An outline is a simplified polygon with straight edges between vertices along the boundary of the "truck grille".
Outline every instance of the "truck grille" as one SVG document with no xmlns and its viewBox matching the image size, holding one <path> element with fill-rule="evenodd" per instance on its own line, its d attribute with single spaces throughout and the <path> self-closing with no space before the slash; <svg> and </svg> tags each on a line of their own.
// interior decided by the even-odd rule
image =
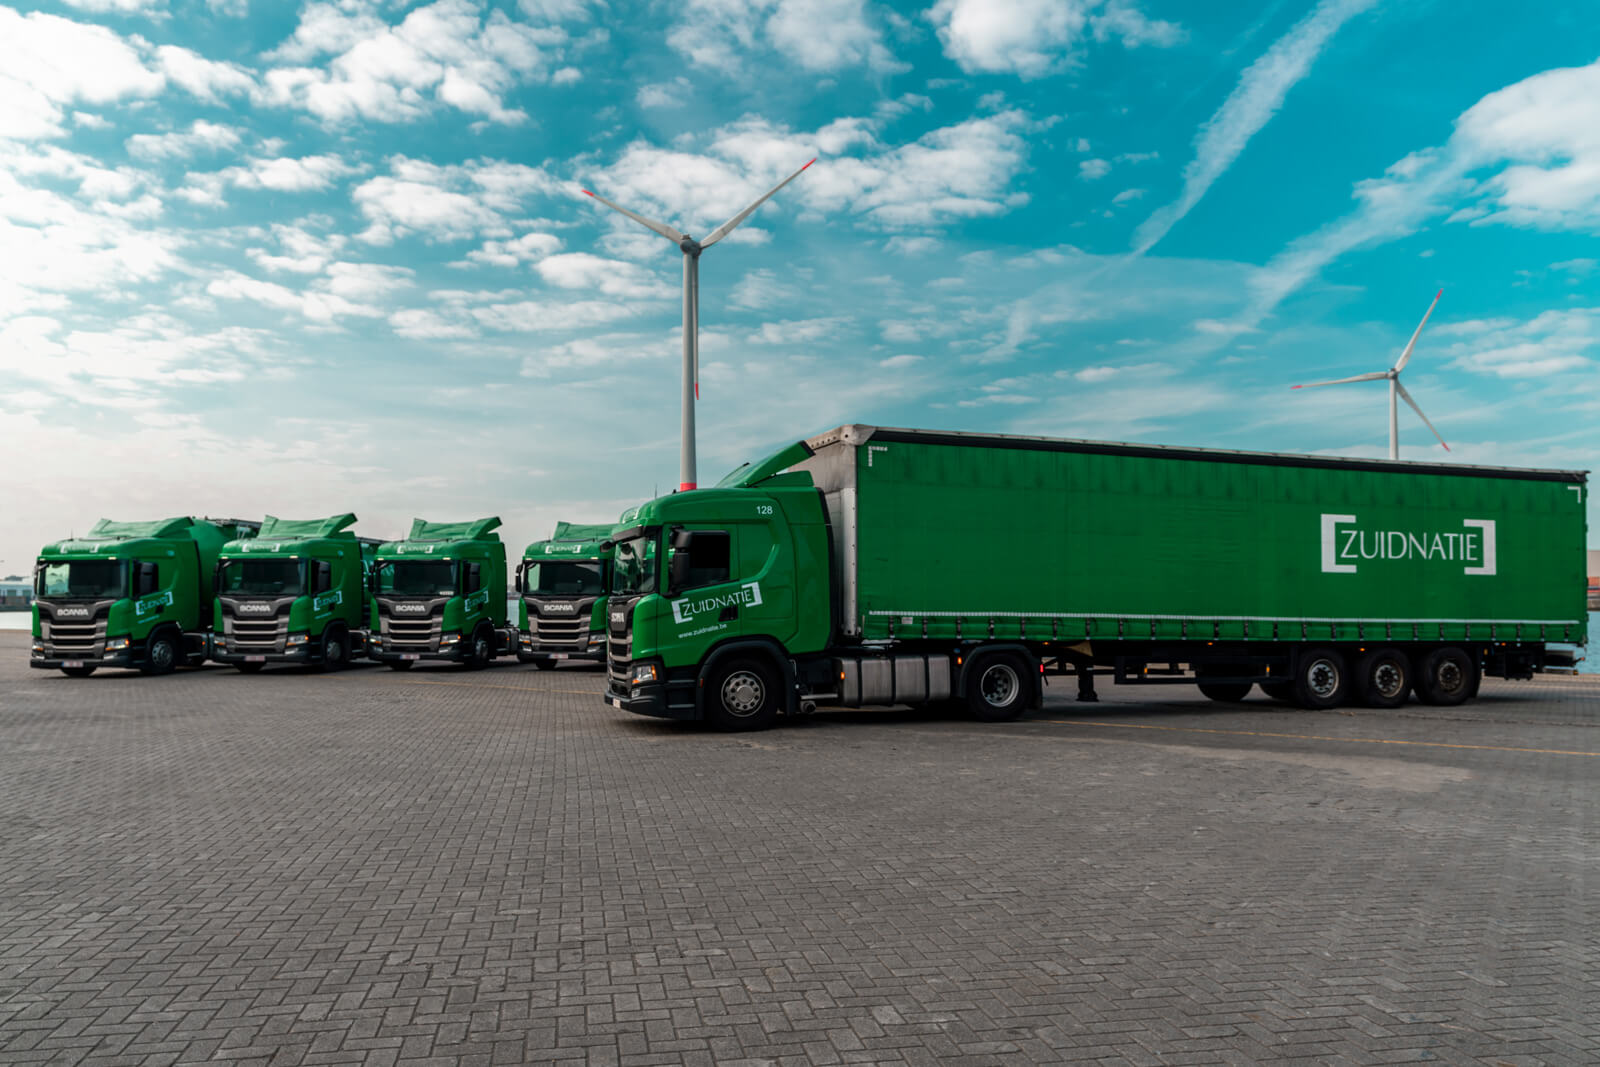
<svg viewBox="0 0 1600 1067">
<path fill-rule="evenodd" d="M 99 656 L 105 640 L 107 619 L 101 619 L 67 623 L 51 620 L 41 620 L 43 639 L 55 656 Z"/>
<path fill-rule="evenodd" d="M 400 618 L 381 616 L 382 634 L 387 640 L 389 648 L 402 651 L 430 652 L 439 650 L 442 619 L 437 617 L 427 618 Z"/>
<path fill-rule="evenodd" d="M 580 619 L 573 618 L 567 619 L 539 618 L 530 614 L 529 621 L 529 632 L 532 639 L 543 646 L 562 645 L 581 651 L 586 645 L 589 632 L 588 618 Z"/>
<path fill-rule="evenodd" d="M 239 618 L 226 619 L 225 633 L 230 642 L 231 650 L 238 652 L 283 652 L 287 633 L 288 620 L 286 616 L 273 618 Z"/>
<path fill-rule="evenodd" d="M 608 688 L 613 695 L 628 696 L 632 659 L 632 615 L 633 601 L 620 606 L 624 621 L 621 625 L 609 624 L 607 634 L 607 654 Z M 618 607 L 614 600 L 611 612 L 617 611 Z"/>
</svg>

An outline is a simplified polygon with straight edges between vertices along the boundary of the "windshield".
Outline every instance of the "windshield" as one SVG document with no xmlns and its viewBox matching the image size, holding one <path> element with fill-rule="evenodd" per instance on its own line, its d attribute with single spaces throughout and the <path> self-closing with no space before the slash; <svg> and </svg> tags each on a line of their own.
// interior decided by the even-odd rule
<svg viewBox="0 0 1600 1067">
<path fill-rule="evenodd" d="M 604 590 L 602 571 L 602 564 L 598 561 L 583 561 L 561 560 L 530 563 L 526 572 L 526 592 L 535 595 L 576 596 L 603 594 Z"/>
<path fill-rule="evenodd" d="M 302 561 L 291 559 L 233 559 L 222 562 L 219 580 L 219 591 L 224 595 L 297 596 L 305 594 L 304 565 Z"/>
<path fill-rule="evenodd" d="M 636 594 L 653 593 L 657 586 L 657 551 L 656 542 L 660 529 L 650 529 L 636 537 L 616 543 L 613 567 L 613 592 L 619 594 Z"/>
<path fill-rule="evenodd" d="M 118 560 L 79 560 L 43 564 L 37 573 L 35 592 L 40 599 L 63 599 L 74 598 L 91 599 L 120 598 L 128 596 L 125 563 Z"/>
<path fill-rule="evenodd" d="M 456 565 L 447 561 L 427 561 L 395 560 L 381 562 L 378 566 L 378 590 L 380 594 L 403 596 L 453 596 L 456 591 Z"/>
</svg>

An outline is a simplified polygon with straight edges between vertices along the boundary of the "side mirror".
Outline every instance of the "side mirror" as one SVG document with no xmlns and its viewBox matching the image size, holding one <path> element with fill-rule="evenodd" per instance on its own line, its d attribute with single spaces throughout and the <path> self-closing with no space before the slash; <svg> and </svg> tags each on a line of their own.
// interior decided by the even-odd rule
<svg viewBox="0 0 1600 1067">
<path fill-rule="evenodd" d="M 695 532 L 678 528 L 672 532 L 668 571 L 670 595 L 676 595 L 683 591 L 689 582 L 693 561 L 693 543 L 696 536 Z"/>
</svg>

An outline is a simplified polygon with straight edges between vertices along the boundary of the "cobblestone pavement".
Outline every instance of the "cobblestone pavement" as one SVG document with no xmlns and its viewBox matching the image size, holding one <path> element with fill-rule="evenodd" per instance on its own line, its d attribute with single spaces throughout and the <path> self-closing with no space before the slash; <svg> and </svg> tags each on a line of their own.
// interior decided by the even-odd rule
<svg viewBox="0 0 1600 1067">
<path fill-rule="evenodd" d="M 240 674 L 213 669 L 154 679 L 105 672 L 85 681 L 27 670 L 22 635 L 0 635 L 0 1063 L 39 1063 L 968 1063 L 1600 1063 L 1600 678 L 1486 685 L 1480 704 L 1448 711 L 1306 713 L 1265 703 L 1213 706 L 1188 690 L 1109 690 L 1101 705 L 1072 704 L 1069 684 L 1026 722 L 997 726 L 904 713 L 827 713 L 759 735 L 735 736 L 623 716 L 598 704 L 599 676 L 584 669 Z"/>
</svg>

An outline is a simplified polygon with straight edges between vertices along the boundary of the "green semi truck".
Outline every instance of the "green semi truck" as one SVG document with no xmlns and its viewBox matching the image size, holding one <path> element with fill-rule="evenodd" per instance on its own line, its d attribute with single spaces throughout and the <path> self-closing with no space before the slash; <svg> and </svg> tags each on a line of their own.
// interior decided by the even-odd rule
<svg viewBox="0 0 1600 1067">
<path fill-rule="evenodd" d="M 215 572 L 215 610 L 212 658 L 249 674 L 269 664 L 305 664 L 336 671 L 367 650 L 366 571 L 373 540 L 357 538 L 349 528 L 358 521 L 352 513 L 322 519 L 286 520 L 268 515 L 255 538 L 231 541 L 222 548 Z"/>
<path fill-rule="evenodd" d="M 607 595 L 612 551 L 608 539 L 617 528 L 615 524 L 582 524 L 558 522 L 551 538 L 528 545 L 516 575 L 516 585 L 519 596 L 519 660 L 547 670 L 563 660 L 604 661 Z"/>
<path fill-rule="evenodd" d="M 408 669 L 418 661 L 454 661 L 473 669 L 485 666 L 497 655 L 516 652 L 516 631 L 507 624 L 507 568 L 505 546 L 494 530 L 502 524 L 498 517 L 445 524 L 415 519 L 407 539 L 381 544 L 374 559 L 371 627 L 373 639 L 369 655 L 396 670 Z"/>
<path fill-rule="evenodd" d="M 1546 662 L 1546 642 L 1584 643 L 1587 635 L 1583 596 L 1586 473 L 1271 454 L 850 426 L 833 430 L 733 472 L 719 486 L 650 500 L 615 537 L 606 701 L 626 711 L 748 730 L 822 704 L 848 707 L 960 702 L 981 720 L 1006 721 L 1039 704 L 1049 675 L 1073 673 L 1090 699 L 1095 672 L 1125 684 L 1195 683 L 1214 700 L 1239 701 L 1257 684 L 1272 697 L 1316 709 L 1352 702 L 1391 708 L 1409 699 L 1447 706 L 1473 697 L 1483 674 L 1525 679 Z"/>
<path fill-rule="evenodd" d="M 183 664 L 196 665 L 205 662 L 213 617 L 212 574 L 220 551 L 228 541 L 252 536 L 259 523 L 178 517 L 146 522 L 99 521 L 87 535 L 46 545 L 36 563 L 34 577 L 33 641 L 30 666 L 84 677 L 103 667 L 135 667 L 147 674 L 164 674 Z"/>
</svg>

